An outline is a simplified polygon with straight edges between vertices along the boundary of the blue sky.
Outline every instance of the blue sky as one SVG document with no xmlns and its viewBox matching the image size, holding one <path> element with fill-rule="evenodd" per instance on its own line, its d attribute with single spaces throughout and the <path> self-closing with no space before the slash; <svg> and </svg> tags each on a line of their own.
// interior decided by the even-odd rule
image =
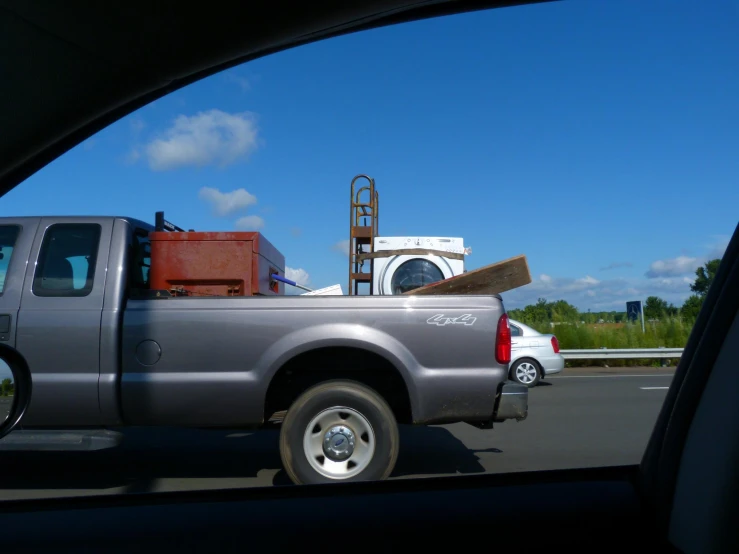
<svg viewBox="0 0 739 554">
<path fill-rule="evenodd" d="M 200 230 L 258 229 L 284 253 L 292 274 L 314 288 L 340 283 L 346 291 L 347 263 L 341 244 L 348 236 L 348 185 L 356 173 L 374 176 L 381 196 L 381 235 L 461 236 L 473 250 L 466 263 L 469 270 L 522 253 L 527 255 L 535 282 L 503 296 L 509 309 L 543 298 L 569 300 L 582 309 L 623 309 L 625 301 L 656 294 L 679 304 L 688 294 L 690 277 L 703 260 L 721 254 L 738 221 L 739 127 L 739 7 L 735 1 L 574 1 L 487 11 L 401 25 L 333 39 L 276 54 L 211 77 L 157 101 L 110 126 L 37 173 L 0 200 L 4 214 L 121 214 L 151 220 L 158 209 L 180 226 Z"/>
</svg>

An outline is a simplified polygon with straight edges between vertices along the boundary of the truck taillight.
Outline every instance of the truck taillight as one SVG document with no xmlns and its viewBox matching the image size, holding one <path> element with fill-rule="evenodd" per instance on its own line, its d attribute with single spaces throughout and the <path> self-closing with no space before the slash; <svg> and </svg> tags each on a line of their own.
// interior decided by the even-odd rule
<svg viewBox="0 0 739 554">
<path fill-rule="evenodd" d="M 552 336 L 551 341 L 554 353 L 559 353 L 560 351 L 558 340 L 556 336 Z"/>
<path fill-rule="evenodd" d="M 495 354 L 495 358 L 498 363 L 503 364 L 508 364 L 511 360 L 511 334 L 508 315 L 503 313 L 498 322 L 496 335 Z"/>
</svg>

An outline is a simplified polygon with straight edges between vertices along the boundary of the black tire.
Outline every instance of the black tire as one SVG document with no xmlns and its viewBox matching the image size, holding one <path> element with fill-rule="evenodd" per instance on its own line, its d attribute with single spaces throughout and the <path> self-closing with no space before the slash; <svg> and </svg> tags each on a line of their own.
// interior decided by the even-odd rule
<svg viewBox="0 0 739 554">
<path fill-rule="evenodd" d="M 510 378 L 514 381 L 530 388 L 537 386 L 541 379 L 542 375 L 541 367 L 537 361 L 531 358 L 521 358 L 512 364 L 510 370 Z M 517 374 L 517 369 L 525 364 L 532 366 L 535 370 L 535 376 L 532 381 L 522 380 Z"/>
<path fill-rule="evenodd" d="M 386 401 L 377 392 L 364 385 L 353 381 L 338 380 L 324 382 L 307 390 L 290 407 L 282 424 L 280 435 L 280 454 L 285 471 L 295 484 L 306 484 L 379 480 L 388 478 L 396 463 L 399 447 L 399 435 L 397 423 L 393 413 Z M 346 425 L 351 421 L 363 423 L 368 422 L 371 427 L 374 449 L 360 473 L 346 477 L 333 477 L 320 473 L 313 464 L 321 465 L 319 455 L 314 462 L 309 461 L 304 444 L 309 424 L 315 418 L 332 410 L 341 412 L 335 408 L 347 408 L 352 411 Z M 326 429 L 322 429 L 313 436 L 325 437 Z M 350 463 L 355 454 L 337 463 Z M 371 441 L 362 439 L 363 433 L 356 440 L 363 440 L 363 444 L 369 445 Z M 371 451 L 367 445 L 365 452 Z"/>
</svg>

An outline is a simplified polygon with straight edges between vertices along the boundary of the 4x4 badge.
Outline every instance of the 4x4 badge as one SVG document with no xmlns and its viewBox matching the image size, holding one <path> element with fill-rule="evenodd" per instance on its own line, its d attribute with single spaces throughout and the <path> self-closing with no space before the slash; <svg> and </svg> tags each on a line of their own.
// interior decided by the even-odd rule
<svg viewBox="0 0 739 554">
<path fill-rule="evenodd" d="M 437 314 L 428 319 L 427 324 L 442 326 L 453 324 L 473 325 L 477 318 L 470 315 L 472 314 L 466 314 L 456 317 L 445 317 L 444 314 Z"/>
</svg>

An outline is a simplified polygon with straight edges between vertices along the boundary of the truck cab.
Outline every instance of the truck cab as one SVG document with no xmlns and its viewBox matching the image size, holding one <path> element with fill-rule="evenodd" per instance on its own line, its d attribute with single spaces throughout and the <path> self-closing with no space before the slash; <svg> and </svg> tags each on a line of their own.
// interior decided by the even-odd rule
<svg viewBox="0 0 739 554">
<path fill-rule="evenodd" d="M 28 366 L 33 369 L 33 398 L 23 421 L 24 427 L 32 427 L 38 423 L 63 427 L 112 424 L 120 419 L 117 393 L 120 357 L 118 336 L 126 296 L 130 288 L 146 285 L 145 243 L 154 226 L 135 219 L 119 217 L 83 217 L 35 217 L 1 218 L 0 223 L 0 323 L 0 352 L 21 352 Z"/>
</svg>

